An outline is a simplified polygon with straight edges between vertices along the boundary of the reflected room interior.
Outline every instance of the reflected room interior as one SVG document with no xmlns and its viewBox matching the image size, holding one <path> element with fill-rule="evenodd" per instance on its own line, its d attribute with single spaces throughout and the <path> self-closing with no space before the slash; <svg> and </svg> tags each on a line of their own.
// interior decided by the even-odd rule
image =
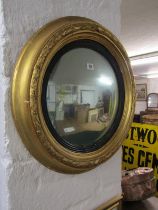
<svg viewBox="0 0 158 210">
<path fill-rule="evenodd" d="M 118 106 L 118 86 L 116 77 L 113 69 L 108 60 L 99 53 L 93 50 L 86 48 L 75 48 L 77 49 L 72 49 L 67 52 L 61 57 L 53 68 L 50 75 L 47 87 L 47 105 L 48 113 L 51 123 L 59 135 L 68 142 L 74 145 L 88 145 L 95 142 L 106 133 L 113 122 Z"/>
</svg>

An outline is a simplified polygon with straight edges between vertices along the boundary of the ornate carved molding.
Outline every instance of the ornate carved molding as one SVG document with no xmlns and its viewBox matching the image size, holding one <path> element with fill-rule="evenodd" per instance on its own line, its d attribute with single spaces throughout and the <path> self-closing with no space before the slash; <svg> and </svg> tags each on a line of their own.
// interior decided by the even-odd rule
<svg viewBox="0 0 158 210">
<path fill-rule="evenodd" d="M 127 55 L 124 49 L 116 37 L 103 27 L 95 22 L 88 19 L 80 18 L 72 19 L 69 21 L 63 18 L 63 20 L 58 22 L 47 25 L 34 36 L 30 42 L 26 46 L 16 66 L 16 73 L 14 74 L 12 92 L 13 94 L 12 99 L 13 115 L 16 120 L 16 124 L 19 131 L 20 132 L 24 142 L 31 153 L 38 159 L 47 166 L 53 168 L 53 158 L 62 165 L 58 168 L 55 170 L 65 171 L 76 172 L 85 171 L 93 168 L 106 160 L 114 154 L 121 144 L 127 132 L 123 133 L 120 127 L 117 132 L 112 138 L 111 142 L 109 142 L 100 149 L 90 154 L 82 154 L 83 158 L 79 158 L 80 155 L 72 151 L 68 151 L 68 149 L 61 149 L 63 146 L 56 141 L 53 136 L 51 142 L 50 139 L 51 135 L 45 124 L 43 115 L 41 111 L 41 92 L 43 79 L 49 62 L 60 48 L 73 41 L 80 39 L 89 39 L 94 40 L 106 47 L 110 49 L 111 52 L 121 66 L 120 70 L 128 82 L 125 86 L 127 92 L 126 97 L 127 102 L 130 98 L 130 103 L 125 108 L 122 116 L 121 125 L 126 129 L 128 129 L 134 113 L 134 83 Z M 27 108 L 21 109 L 16 108 L 16 102 L 18 97 L 16 93 L 16 89 L 22 82 L 22 72 L 26 70 L 26 65 L 28 72 L 27 81 L 25 81 L 24 90 L 22 93 L 22 97 L 25 101 L 29 101 L 29 105 L 27 102 Z M 43 152 L 41 158 L 37 155 L 35 149 L 29 145 L 36 143 L 40 147 Z M 28 137 L 29 132 L 25 130 L 26 126 L 26 123 L 31 131 Z M 52 156 L 52 163 L 51 161 L 47 164 L 44 163 Z M 31 57 L 28 52 L 34 52 L 33 56 Z M 37 49 L 34 49 L 34 41 L 37 45 Z M 30 116 L 26 116 L 28 110 L 30 112 Z M 63 165 L 68 166 L 68 169 L 64 169 Z M 31 59 L 29 64 L 27 59 Z M 19 101 L 18 103 L 19 107 L 21 104 Z M 36 141 L 32 139 L 35 137 Z M 132 110 L 130 113 L 129 109 Z"/>
</svg>

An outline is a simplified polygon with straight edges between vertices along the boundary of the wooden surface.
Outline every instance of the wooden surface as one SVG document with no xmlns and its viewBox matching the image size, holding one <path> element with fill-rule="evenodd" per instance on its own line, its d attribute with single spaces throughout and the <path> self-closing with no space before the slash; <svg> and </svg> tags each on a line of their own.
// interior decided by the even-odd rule
<svg viewBox="0 0 158 210">
<path fill-rule="evenodd" d="M 70 134 L 73 134 L 85 131 L 101 131 L 106 128 L 107 123 L 105 122 L 98 122 L 96 121 L 94 122 L 80 123 L 74 119 L 68 119 L 66 120 L 56 121 L 56 128 L 58 132 L 61 136 L 68 135 L 71 133 L 67 132 L 69 133 L 64 132 L 64 128 L 74 127 L 72 128 L 76 129 Z"/>
</svg>

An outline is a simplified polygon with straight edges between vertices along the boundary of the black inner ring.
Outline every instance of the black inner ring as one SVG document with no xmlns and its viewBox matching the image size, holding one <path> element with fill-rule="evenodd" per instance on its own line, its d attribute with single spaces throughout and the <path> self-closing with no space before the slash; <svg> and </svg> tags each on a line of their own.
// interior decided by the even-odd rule
<svg viewBox="0 0 158 210">
<path fill-rule="evenodd" d="M 94 151 L 100 148 L 108 142 L 111 138 L 117 129 L 121 120 L 124 108 L 125 92 L 124 84 L 122 74 L 120 70 L 119 66 L 116 61 L 112 54 L 102 45 L 99 43 L 95 41 L 89 40 L 78 40 L 65 45 L 61 50 L 60 49 L 52 59 L 47 69 L 43 80 L 42 95 L 41 99 L 42 109 L 45 121 L 50 131 L 53 136 L 60 144 L 69 149 L 76 152 L 80 152 L 85 153 Z M 101 54 L 101 55 L 105 57 L 111 65 L 115 74 L 118 85 L 118 92 L 119 96 L 118 107 L 113 122 L 105 134 L 98 140 L 89 145 L 75 145 L 70 143 L 60 136 L 56 130 L 53 126 L 49 117 L 47 106 L 46 94 L 47 90 L 48 83 L 50 76 L 53 71 L 54 67 L 56 64 L 65 53 L 71 50 L 77 48 L 85 48 L 93 50 Z"/>
</svg>

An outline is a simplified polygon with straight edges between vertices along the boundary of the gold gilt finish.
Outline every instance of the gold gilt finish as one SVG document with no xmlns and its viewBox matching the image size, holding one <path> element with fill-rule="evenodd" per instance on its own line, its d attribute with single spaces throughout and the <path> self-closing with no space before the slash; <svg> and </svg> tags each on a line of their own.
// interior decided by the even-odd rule
<svg viewBox="0 0 158 210">
<path fill-rule="evenodd" d="M 123 196 L 122 195 L 118 195 L 109 200 L 105 203 L 102 204 L 102 205 L 95 209 L 96 210 L 117 210 L 115 209 L 120 210 L 121 210 L 121 203 Z"/>
<path fill-rule="evenodd" d="M 80 173 L 91 169 L 105 161 L 114 154 L 121 145 L 130 127 L 133 118 L 134 110 L 135 93 L 134 88 L 134 82 L 127 54 L 117 38 L 106 29 L 97 23 L 87 18 L 75 17 L 63 17 L 46 25 L 36 33 L 34 35 L 26 44 L 21 53 L 15 67 L 12 82 L 12 110 L 14 119 L 18 130 L 23 141 L 27 148 L 34 157 L 48 168 L 61 172 L 68 173 Z M 115 58 L 120 68 L 123 77 L 125 89 L 125 104 L 122 117 L 119 125 L 115 133 L 110 140 L 101 148 L 93 152 L 85 153 L 74 152 L 65 148 L 57 142 L 48 129 L 43 116 L 41 102 L 41 98 L 43 79 L 48 65 L 55 54 L 65 45 L 73 41 L 87 39 L 96 41 L 106 47 Z"/>
</svg>

